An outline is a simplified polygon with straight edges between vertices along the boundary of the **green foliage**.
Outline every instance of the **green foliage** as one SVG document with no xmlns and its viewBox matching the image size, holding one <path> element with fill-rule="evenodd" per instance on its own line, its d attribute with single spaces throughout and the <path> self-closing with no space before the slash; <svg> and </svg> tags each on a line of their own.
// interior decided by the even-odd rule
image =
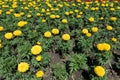
<svg viewBox="0 0 120 80">
<path fill-rule="evenodd" d="M 80 69 L 82 69 L 87 70 L 88 68 L 86 55 L 84 54 L 75 54 L 71 55 L 70 59 L 69 62 L 70 60 L 69 66 L 70 70 L 70 74 Z"/>
</svg>

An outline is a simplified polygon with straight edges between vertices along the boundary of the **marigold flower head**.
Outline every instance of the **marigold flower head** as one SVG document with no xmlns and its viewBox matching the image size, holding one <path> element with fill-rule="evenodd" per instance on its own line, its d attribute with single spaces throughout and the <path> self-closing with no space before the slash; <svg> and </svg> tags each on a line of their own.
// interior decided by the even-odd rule
<svg viewBox="0 0 120 80">
<path fill-rule="evenodd" d="M 111 30 L 113 29 L 112 26 L 107 26 L 106 29 L 110 31 Z"/>
<path fill-rule="evenodd" d="M 36 77 L 40 78 L 44 76 L 44 72 L 41 70 L 40 70 L 36 72 Z"/>
<path fill-rule="evenodd" d="M 37 61 L 41 61 L 42 57 L 43 56 L 37 56 L 36 59 Z"/>
<path fill-rule="evenodd" d="M 82 33 L 85 34 L 89 33 L 88 32 L 88 29 L 82 29 Z"/>
<path fill-rule="evenodd" d="M 97 32 L 98 30 L 98 28 L 96 27 L 92 27 L 92 32 Z"/>
<path fill-rule="evenodd" d="M 92 34 L 91 33 L 87 33 L 86 35 L 87 37 L 91 37 Z"/>
<path fill-rule="evenodd" d="M 13 34 L 10 32 L 6 33 L 5 34 L 5 38 L 8 39 L 12 39 L 13 38 Z"/>
<path fill-rule="evenodd" d="M 28 22 L 26 21 L 19 21 L 17 25 L 20 27 L 25 27 L 23 26 L 27 25 Z"/>
<path fill-rule="evenodd" d="M 44 33 L 44 36 L 48 38 L 52 36 L 51 32 L 47 31 Z"/>
<path fill-rule="evenodd" d="M 63 34 L 62 37 L 62 39 L 66 41 L 69 40 L 70 40 L 70 35 L 68 34 Z"/>
<path fill-rule="evenodd" d="M 95 74 L 100 77 L 103 77 L 105 74 L 105 69 L 101 66 L 96 66 L 94 69 Z"/>
<path fill-rule="evenodd" d="M 89 20 L 89 22 L 94 22 L 94 18 L 92 17 L 90 17 Z"/>
<path fill-rule="evenodd" d="M 62 23 L 66 24 L 67 23 L 68 23 L 67 19 L 62 19 Z"/>
<path fill-rule="evenodd" d="M 0 31 L 3 31 L 4 29 L 4 27 L 2 26 L 0 26 Z"/>
<path fill-rule="evenodd" d="M 35 55 L 37 55 L 41 53 L 42 51 L 42 47 L 38 45 L 34 45 L 31 49 L 31 53 Z"/>
<path fill-rule="evenodd" d="M 59 29 L 55 28 L 53 30 L 52 28 L 52 33 L 56 35 L 59 34 Z"/>
<path fill-rule="evenodd" d="M 29 64 L 25 62 L 20 62 L 18 65 L 18 71 L 21 72 L 25 72 L 29 70 Z"/>
<path fill-rule="evenodd" d="M 20 30 L 16 30 L 12 33 L 16 36 L 21 36 L 22 35 L 22 31 Z"/>
<path fill-rule="evenodd" d="M 113 37 L 111 40 L 114 42 L 118 41 L 116 40 L 118 39 Z"/>
</svg>

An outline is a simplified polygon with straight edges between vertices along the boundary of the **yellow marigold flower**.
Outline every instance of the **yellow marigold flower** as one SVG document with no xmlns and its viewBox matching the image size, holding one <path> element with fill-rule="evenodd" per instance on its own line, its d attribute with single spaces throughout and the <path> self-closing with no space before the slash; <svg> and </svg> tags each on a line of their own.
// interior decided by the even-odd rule
<svg viewBox="0 0 120 80">
<path fill-rule="evenodd" d="M 78 10 L 74 10 L 74 12 L 78 13 L 80 11 Z"/>
<path fill-rule="evenodd" d="M 41 70 L 39 70 L 38 72 L 37 70 L 36 77 L 40 78 L 44 76 L 44 72 Z"/>
<path fill-rule="evenodd" d="M 66 14 L 68 17 L 69 13 L 70 12 L 65 12 L 65 16 Z"/>
<path fill-rule="evenodd" d="M 37 55 L 41 53 L 42 51 L 42 47 L 38 45 L 34 45 L 31 49 L 31 53 L 35 55 Z"/>
<path fill-rule="evenodd" d="M 110 8 L 110 11 L 115 11 L 115 9 L 114 8 Z"/>
<path fill-rule="evenodd" d="M 97 44 L 97 49 L 101 51 L 105 50 L 104 49 L 104 45 L 102 44 Z"/>
<path fill-rule="evenodd" d="M 4 27 L 2 26 L 0 26 L 0 31 L 3 31 L 4 29 Z"/>
<path fill-rule="evenodd" d="M 90 17 L 89 20 L 89 22 L 94 22 L 94 18 L 92 17 Z"/>
<path fill-rule="evenodd" d="M 111 17 L 110 20 L 112 21 L 116 21 L 118 19 L 115 17 Z"/>
<path fill-rule="evenodd" d="M 92 7 L 91 10 L 94 11 L 97 9 L 94 7 Z"/>
<path fill-rule="evenodd" d="M 84 12 L 79 12 L 80 15 L 84 14 L 82 13 Z"/>
<path fill-rule="evenodd" d="M 92 32 L 97 32 L 98 30 L 98 28 L 96 27 L 92 27 Z"/>
<path fill-rule="evenodd" d="M 69 14 L 73 14 L 73 11 L 70 11 Z"/>
<path fill-rule="evenodd" d="M 50 15 L 51 20 L 52 19 L 55 19 L 57 17 L 54 15 Z"/>
<path fill-rule="evenodd" d="M 105 51 L 103 50 L 108 51 L 112 48 L 111 47 L 109 44 L 105 43 L 99 43 L 101 44 L 97 44 L 97 49 L 101 51 Z"/>
<path fill-rule="evenodd" d="M 44 19 L 42 19 L 42 22 L 45 23 L 47 21 Z"/>
<path fill-rule="evenodd" d="M 39 13 L 35 14 L 38 16 L 41 16 L 41 14 Z"/>
<path fill-rule="evenodd" d="M 0 48 L 2 48 L 2 44 L 0 42 Z"/>
<path fill-rule="evenodd" d="M 100 17 L 100 20 L 104 20 L 104 17 Z"/>
<path fill-rule="evenodd" d="M 77 18 L 81 18 L 81 15 L 77 15 Z"/>
<path fill-rule="evenodd" d="M 94 69 L 95 74 L 100 77 L 103 77 L 105 74 L 105 69 L 101 66 L 96 66 Z"/>
<path fill-rule="evenodd" d="M 38 41 L 37 44 L 38 45 L 40 45 L 42 43 Z"/>
<path fill-rule="evenodd" d="M 86 35 L 87 37 L 91 37 L 92 34 L 91 33 L 87 33 Z"/>
<path fill-rule="evenodd" d="M 12 33 L 16 36 L 21 36 L 22 35 L 22 31 L 20 30 L 16 30 Z"/>
<path fill-rule="evenodd" d="M 36 59 L 37 61 L 41 61 L 42 57 L 43 56 L 37 56 Z"/>
<path fill-rule="evenodd" d="M 28 13 L 27 18 L 31 18 L 32 15 L 29 14 Z"/>
<path fill-rule="evenodd" d="M 104 50 L 108 51 L 112 48 L 111 47 L 109 44 L 105 43 L 103 43 L 104 47 Z"/>
<path fill-rule="evenodd" d="M 19 17 L 21 17 L 21 15 L 17 13 L 15 13 L 14 16 L 18 18 Z"/>
<path fill-rule="evenodd" d="M 70 40 L 70 35 L 68 34 L 63 34 L 62 37 L 62 39 L 66 41 L 69 40 Z"/>
<path fill-rule="evenodd" d="M 25 72 L 29 70 L 29 64 L 25 62 L 20 62 L 18 65 L 18 71 L 21 72 Z"/>
<path fill-rule="evenodd" d="M 20 27 L 25 27 L 23 26 L 27 25 L 28 22 L 26 21 L 19 21 L 17 25 Z"/>
<path fill-rule="evenodd" d="M 107 26 L 106 29 L 108 30 L 112 30 L 113 29 L 112 26 Z"/>
<path fill-rule="evenodd" d="M 6 11 L 6 15 L 7 13 L 8 15 L 12 13 L 10 11 Z"/>
<path fill-rule="evenodd" d="M 46 31 L 44 34 L 44 36 L 49 38 L 50 37 L 52 36 L 51 33 L 52 32 Z"/>
<path fill-rule="evenodd" d="M 56 35 L 57 34 L 59 34 L 59 29 L 55 28 L 53 30 L 52 28 L 52 33 Z"/>
<path fill-rule="evenodd" d="M 59 18 L 61 17 L 58 15 L 56 15 L 57 20 Z"/>
<path fill-rule="evenodd" d="M 88 29 L 83 29 L 82 32 L 83 34 L 87 34 L 88 33 Z"/>
<path fill-rule="evenodd" d="M 6 33 L 5 34 L 5 38 L 8 39 L 12 39 L 13 38 L 13 34 L 10 32 Z"/>
<path fill-rule="evenodd" d="M 114 42 L 118 41 L 116 40 L 118 39 L 113 37 L 111 40 Z"/>
<path fill-rule="evenodd" d="M 62 19 L 62 23 L 66 24 L 67 23 L 68 23 L 67 19 Z"/>
</svg>

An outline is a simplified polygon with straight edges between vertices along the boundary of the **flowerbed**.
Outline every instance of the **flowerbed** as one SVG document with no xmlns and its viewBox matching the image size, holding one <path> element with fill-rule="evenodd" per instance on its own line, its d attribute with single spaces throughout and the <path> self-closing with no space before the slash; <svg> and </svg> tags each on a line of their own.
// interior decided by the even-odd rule
<svg viewBox="0 0 120 80">
<path fill-rule="evenodd" d="M 75 2 L 77 3 L 71 2 L 53 1 L 45 0 L 47 1 L 35 0 L 36 1 L 30 0 L 27 1 L 23 0 L 8 0 L 2 1 L 0 0 L 0 65 L 0 80 L 119 80 L 120 76 L 120 36 L 120 24 L 119 26 L 120 20 L 120 5 L 117 1 L 113 2 Z"/>
</svg>

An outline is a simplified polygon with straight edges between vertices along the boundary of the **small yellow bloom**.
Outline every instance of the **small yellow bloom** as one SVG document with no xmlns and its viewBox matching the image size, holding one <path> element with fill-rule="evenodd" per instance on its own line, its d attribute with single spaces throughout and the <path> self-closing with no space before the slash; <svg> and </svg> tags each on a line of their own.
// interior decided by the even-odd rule
<svg viewBox="0 0 120 80">
<path fill-rule="evenodd" d="M 73 11 L 70 11 L 69 14 L 73 14 Z"/>
<path fill-rule="evenodd" d="M 88 20 L 90 21 L 88 22 L 94 22 L 94 18 L 92 17 L 91 16 Z"/>
<path fill-rule="evenodd" d="M 26 21 L 20 21 L 16 24 L 20 27 L 25 27 L 23 26 L 27 25 L 28 22 Z"/>
<path fill-rule="evenodd" d="M 70 40 L 70 35 L 68 34 L 63 34 L 62 37 L 62 39 L 66 41 L 69 40 Z"/>
<path fill-rule="evenodd" d="M 27 18 L 31 18 L 32 15 L 29 14 L 28 13 Z"/>
<path fill-rule="evenodd" d="M 22 16 L 18 13 L 15 13 L 14 16 L 18 18 L 19 17 L 20 17 Z"/>
<path fill-rule="evenodd" d="M 113 29 L 112 26 L 107 26 L 106 29 L 108 30 L 112 30 Z"/>
<path fill-rule="evenodd" d="M 57 17 L 54 15 L 50 15 L 51 20 L 52 19 L 55 19 Z"/>
<path fill-rule="evenodd" d="M 42 19 L 42 22 L 45 23 L 47 21 L 44 19 Z"/>
<path fill-rule="evenodd" d="M 68 17 L 69 13 L 70 12 L 65 12 L 65 16 L 66 14 Z"/>
<path fill-rule="evenodd" d="M 59 34 L 59 29 L 55 28 L 53 30 L 52 28 L 52 33 L 55 35 Z"/>
<path fill-rule="evenodd" d="M 42 43 L 38 41 L 37 44 L 38 45 L 40 45 Z"/>
<path fill-rule="evenodd" d="M 47 31 L 44 33 L 44 36 L 48 38 L 52 36 L 51 32 Z"/>
<path fill-rule="evenodd" d="M 2 26 L 0 26 L 0 31 L 3 31 L 4 29 L 4 27 Z"/>
<path fill-rule="evenodd" d="M 101 66 L 96 66 L 94 69 L 95 74 L 100 77 L 103 77 L 105 74 L 105 69 Z"/>
<path fill-rule="evenodd" d="M 74 10 L 74 12 L 78 13 L 80 11 L 78 10 Z"/>
<path fill-rule="evenodd" d="M 38 72 L 37 70 L 36 77 L 40 78 L 44 76 L 44 72 L 41 70 L 39 70 Z"/>
<path fill-rule="evenodd" d="M 111 40 L 114 42 L 118 41 L 116 40 L 118 39 L 113 37 Z"/>
<path fill-rule="evenodd" d="M 58 15 L 56 15 L 57 20 L 59 18 L 61 17 Z"/>
<path fill-rule="evenodd" d="M 111 17 L 110 20 L 112 21 L 116 21 L 118 19 L 115 17 Z"/>
<path fill-rule="evenodd" d="M 87 34 L 88 33 L 88 29 L 83 29 L 82 32 L 83 34 Z"/>
<path fill-rule="evenodd" d="M 35 14 L 38 16 L 41 16 L 41 14 L 39 13 Z"/>
<path fill-rule="evenodd" d="M 2 48 L 2 44 L 0 42 L 0 48 Z"/>
<path fill-rule="evenodd" d="M 31 49 L 31 53 L 35 55 L 37 55 L 41 53 L 42 51 L 42 47 L 38 45 L 34 45 Z"/>
<path fill-rule="evenodd" d="M 67 23 L 68 23 L 67 19 L 62 19 L 62 23 L 66 24 Z"/>
<path fill-rule="evenodd" d="M 100 17 L 100 20 L 104 20 L 104 17 Z"/>
<path fill-rule="evenodd" d="M 41 61 L 42 57 L 43 56 L 37 56 L 36 59 L 37 61 Z"/>
<path fill-rule="evenodd" d="M 92 27 L 92 32 L 97 32 L 98 30 L 98 28 L 96 27 Z"/>
<path fill-rule="evenodd" d="M 112 48 L 111 47 L 109 44 L 105 43 L 100 43 L 98 44 L 97 45 L 97 49 L 101 51 L 108 51 Z"/>
<path fill-rule="evenodd" d="M 18 65 L 18 71 L 21 72 L 25 72 L 29 70 L 29 64 L 25 62 L 20 62 Z"/>
<path fill-rule="evenodd" d="M 8 39 L 12 39 L 13 38 L 13 34 L 10 32 L 6 33 L 5 34 L 5 38 Z"/>
<path fill-rule="evenodd" d="M 16 36 L 21 36 L 22 35 L 22 31 L 20 30 L 16 30 L 12 33 Z"/>
<path fill-rule="evenodd" d="M 87 37 L 91 37 L 92 34 L 91 33 L 87 33 L 86 35 Z"/>
<path fill-rule="evenodd" d="M 77 15 L 77 18 L 81 18 L 81 15 Z"/>
</svg>

